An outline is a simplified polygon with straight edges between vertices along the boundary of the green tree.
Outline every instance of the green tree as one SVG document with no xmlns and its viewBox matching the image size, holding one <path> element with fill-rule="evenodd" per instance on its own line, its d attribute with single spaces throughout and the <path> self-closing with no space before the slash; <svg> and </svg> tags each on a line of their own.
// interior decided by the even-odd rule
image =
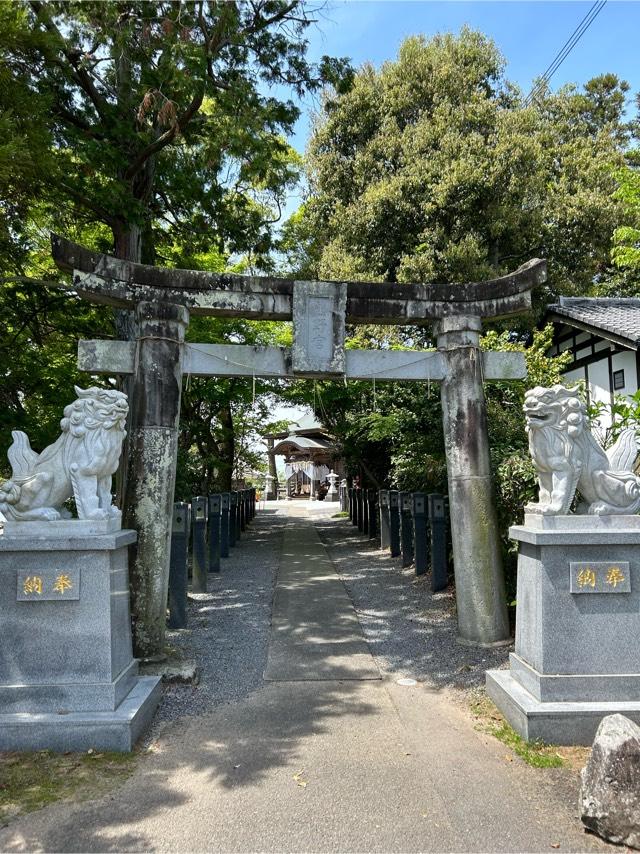
<svg viewBox="0 0 640 854">
<path fill-rule="evenodd" d="M 256 267 L 265 262 L 284 195 L 297 178 L 299 161 L 285 140 L 300 112 L 290 97 L 332 82 L 339 86 L 346 64 L 324 57 L 316 66 L 307 62 L 305 32 L 312 20 L 311 8 L 302 0 L 116 0 L 112 2 L 18 0 L 0 4 L 0 130 L 6 133 L 0 146 L 0 211 L 7 216 L 0 227 L 0 248 L 4 285 L 0 308 L 10 307 L 10 326 L 2 332 L 1 357 L 13 377 L 6 393 L 20 424 L 34 434 L 34 413 L 53 402 L 60 406 L 74 377 L 75 341 L 79 334 L 132 336 L 132 323 L 128 312 L 118 312 L 116 328 L 103 312 L 60 297 L 55 286 L 58 276 L 48 259 L 48 231 L 53 229 L 126 260 L 194 267 L 243 255 Z M 186 428 L 199 436 L 218 429 L 214 410 L 237 386 L 220 382 L 206 387 L 210 406 L 193 410 Z M 50 407 L 39 434 L 43 445 L 54 428 Z M 220 440 L 229 469 L 237 455 L 232 443 Z M 36 346 L 40 357 L 28 361 Z M 46 323 L 38 317 L 47 306 Z"/>
<path fill-rule="evenodd" d="M 611 254 L 613 264 L 619 269 L 640 274 L 640 151 L 635 151 L 629 158 L 629 164 L 615 173 L 618 184 L 614 196 L 622 202 L 623 208 L 623 224 L 614 231 L 613 238 L 614 245 Z"/>
<path fill-rule="evenodd" d="M 176 495 L 186 499 L 191 495 L 219 491 L 229 491 L 242 468 L 262 469 L 261 455 L 256 449 L 261 435 L 269 421 L 274 397 L 279 392 L 276 383 L 269 379 L 237 378 L 187 378 L 183 388 Z M 250 344 L 258 346 L 285 344 L 288 331 L 286 325 L 273 322 L 258 322 L 194 317 L 189 327 L 188 338 L 190 342 Z"/>
<path fill-rule="evenodd" d="M 549 283 L 541 299 L 560 293 L 585 293 L 609 257 L 611 235 L 618 222 L 619 204 L 611 195 L 615 186 L 611 167 L 622 164 L 622 151 L 630 132 L 622 120 L 627 84 L 608 74 L 589 82 L 582 91 L 568 86 L 556 93 L 543 92 L 532 107 L 524 109 L 519 92 L 503 77 L 504 61 L 492 42 L 479 33 L 464 29 L 458 36 L 410 37 L 402 45 L 396 62 L 387 62 L 378 70 L 367 64 L 359 70 L 348 93 L 328 95 L 314 129 L 307 157 L 311 198 L 306 207 L 321 248 L 320 273 L 326 277 L 369 278 L 388 281 L 474 281 L 505 273 L 535 255 L 549 259 Z"/>
<path fill-rule="evenodd" d="M 45 2 L 25 1 L 0 5 L 0 40 L 4 80 L 16 85 L 32 112 L 46 128 L 55 145 L 40 169 L 36 156 L 29 160 L 38 173 L 39 190 L 55 205 L 68 204 L 80 218 L 102 223 L 111 231 L 113 251 L 121 259 L 154 261 L 157 231 L 177 232 L 187 227 L 190 242 L 211 243 L 212 238 L 231 251 L 267 249 L 272 214 L 265 214 L 265 197 L 282 190 L 292 178 L 287 146 L 281 136 L 292 128 L 300 110 L 290 101 L 272 96 L 273 84 L 284 84 L 298 93 L 338 77 L 343 65 L 325 57 L 317 67 L 306 62 L 304 32 L 311 19 L 306 6 L 297 0 L 247 0 L 243 2 L 149 2 Z"/>
<path fill-rule="evenodd" d="M 556 93 L 543 89 L 532 106 L 525 108 L 520 92 L 504 77 L 504 61 L 493 43 L 481 34 L 464 28 L 459 35 L 407 38 L 396 60 L 377 69 L 367 63 L 357 72 L 349 92 L 327 93 L 313 130 L 306 161 L 310 195 L 304 206 L 282 231 L 282 255 L 293 270 L 314 270 L 319 278 L 437 282 L 476 281 L 504 274 L 535 256 L 548 259 L 549 282 L 535 294 L 537 318 L 544 304 L 559 294 L 588 294 L 610 266 L 611 234 L 621 221 L 622 199 L 612 196 L 616 187 L 615 170 L 621 168 L 633 128 L 622 120 L 628 84 L 605 74 L 581 87 L 567 86 Z M 343 442 L 350 464 L 368 469 L 369 482 L 430 491 L 444 491 L 446 481 L 439 395 L 435 387 L 379 383 L 374 396 L 372 383 L 315 388 L 316 412 Z M 506 532 L 535 488 L 521 412 L 525 383 L 499 383 L 486 386 L 489 429 L 501 527 L 507 548 Z M 484 340 L 491 348 L 524 350 L 529 365 L 529 384 L 548 384 L 560 379 L 559 363 L 545 357 L 550 331 L 532 334 L 532 317 L 499 324 Z M 429 347 L 433 343 L 428 330 L 407 327 L 392 334 L 372 328 L 350 332 L 373 347 Z M 314 401 L 309 387 L 301 387 L 299 400 Z"/>
</svg>

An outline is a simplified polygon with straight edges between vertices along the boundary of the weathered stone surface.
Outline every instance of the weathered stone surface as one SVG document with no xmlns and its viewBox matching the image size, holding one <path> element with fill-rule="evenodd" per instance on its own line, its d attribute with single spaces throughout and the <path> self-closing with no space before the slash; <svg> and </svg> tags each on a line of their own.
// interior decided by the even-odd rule
<svg viewBox="0 0 640 854">
<path fill-rule="evenodd" d="M 447 317 L 436 328 L 439 349 L 446 363 L 445 378 L 441 385 L 441 393 L 448 478 L 459 632 L 461 641 L 485 646 L 503 642 L 510 636 L 505 598 L 500 546 L 493 499 L 485 402 L 479 341 L 482 320 L 476 317 Z"/>
<path fill-rule="evenodd" d="M 607 715 L 620 713 L 640 723 L 640 701 L 630 702 L 546 702 L 539 701 L 514 678 L 513 671 L 491 670 L 486 673 L 486 685 L 487 693 L 517 733 L 526 740 L 532 741 L 541 740 L 548 744 L 567 745 L 591 745 L 601 721 Z"/>
<path fill-rule="evenodd" d="M 4 535 L 9 538 L 18 537 L 24 537 L 34 539 L 44 538 L 48 540 L 52 538 L 57 539 L 61 537 L 77 538 L 103 535 L 115 533 L 121 530 L 121 516 L 112 516 L 103 520 L 64 519 L 56 520 L 55 525 L 45 521 L 22 521 L 18 522 L 8 521 L 4 523 Z"/>
<path fill-rule="evenodd" d="M 13 688 L 24 700 L 22 710 L 53 711 L 68 709 L 68 688 L 75 685 L 95 686 L 100 683 L 109 686 L 132 665 L 131 632 L 128 597 L 127 542 L 135 541 L 135 532 L 125 531 L 118 535 L 87 537 L 84 541 L 87 548 L 80 550 L 65 549 L 65 538 L 61 538 L 60 549 L 50 548 L 51 542 L 4 537 L 0 554 L 0 612 L 2 616 L 2 643 L 0 647 L 0 687 L 7 689 L 0 697 L 8 703 L 8 690 Z M 57 601 L 47 598 L 46 581 L 50 575 L 66 579 Z M 28 601 L 21 601 L 16 583 L 22 578 L 36 581 L 36 591 Z M 49 686 L 48 696 L 39 690 L 35 691 L 33 704 L 29 707 L 24 689 L 28 686 Z M 35 695 L 47 705 L 42 709 L 36 704 Z M 37 591 L 37 579 L 42 579 L 42 596 Z M 100 705 L 84 706 L 80 707 L 101 710 Z"/>
<path fill-rule="evenodd" d="M 341 283 L 306 281 L 295 281 L 293 292 L 293 312 L 294 334 L 292 353 L 292 370 L 298 375 L 343 374 L 345 369 L 345 353 L 344 349 L 345 331 L 346 285 Z"/>
<path fill-rule="evenodd" d="M 83 389 L 76 387 L 78 400 L 64 408 L 64 416 L 61 422 L 62 435 L 39 455 L 32 450 L 27 435 L 21 431 L 12 431 L 13 442 L 7 453 L 12 469 L 12 478 L 0 484 L 0 515 L 16 522 L 29 521 L 54 522 L 71 516 L 62 506 L 73 495 L 80 519 L 103 520 L 120 517 L 120 512 L 112 503 L 112 476 L 117 469 L 123 443 L 128 407 L 126 395 L 119 391 L 94 387 Z"/>
<path fill-rule="evenodd" d="M 159 700 L 158 679 L 139 679 L 137 662 L 132 655 L 127 550 L 137 537 L 133 530 L 105 534 L 55 537 L 56 523 L 40 523 L 51 530 L 48 537 L 0 536 L 0 613 L 2 617 L 2 642 L 0 646 L 0 750 L 73 750 L 94 747 L 129 751 L 141 729 L 153 714 Z"/>
<path fill-rule="evenodd" d="M 530 450 L 538 475 L 539 487 L 538 503 L 526 505 L 527 512 L 548 515 L 568 515 L 577 488 L 584 500 L 583 512 L 593 515 L 633 514 L 640 510 L 640 479 L 632 470 L 639 449 L 633 428 L 623 431 L 615 445 L 606 453 L 589 430 L 585 405 L 574 391 L 558 385 L 549 388 L 537 387 L 526 392 L 524 407 Z"/>
<path fill-rule="evenodd" d="M 292 319 L 294 282 L 290 279 L 220 274 L 199 271 L 166 269 L 125 261 L 87 249 L 56 235 L 52 235 L 52 254 L 59 267 L 73 272 L 73 289 L 91 301 L 132 308 L 139 298 L 153 301 L 182 302 L 192 313 L 219 316 L 240 316 L 274 320 Z M 346 319 L 350 323 L 411 324 L 425 325 L 433 319 L 472 313 L 485 317 L 507 316 L 528 310 L 531 305 L 531 289 L 546 280 L 546 261 L 533 259 L 511 273 L 493 280 L 460 284 L 410 284 L 367 282 L 345 282 L 347 290 Z"/>
<path fill-rule="evenodd" d="M 157 676 L 139 677 L 134 686 L 115 710 L 107 711 L 79 711 L 66 714 L 52 713 L 26 714 L 22 713 L 0 714 L 0 751 L 25 751 L 50 750 L 58 752 L 83 751 L 90 749 L 124 752 L 130 752 L 139 738 L 151 722 L 161 698 L 161 681 Z"/>
<path fill-rule="evenodd" d="M 191 660 L 178 661 L 178 660 L 169 659 L 165 662 L 155 663 L 148 663 L 141 665 L 140 670 L 141 674 L 145 676 L 157 676 L 161 678 L 164 683 L 185 684 L 190 684 L 197 685 L 200 680 L 200 671 L 195 661 Z"/>
<path fill-rule="evenodd" d="M 486 688 L 511 725 L 524 737 L 559 744 L 590 744 L 603 716 L 620 713 L 640 722 L 640 564 L 637 557 L 640 545 L 640 521 L 637 517 L 557 516 L 525 516 L 525 525 L 511 527 L 510 536 L 519 541 L 515 654 L 511 656 L 511 671 L 488 671 Z M 624 577 L 625 586 L 608 578 L 608 568 L 617 568 Z M 589 584 L 590 594 L 572 591 L 576 581 Z M 577 579 L 575 563 L 587 566 L 585 577 Z M 609 584 L 611 592 L 599 592 Z M 619 587 L 631 588 L 620 593 Z"/>
<path fill-rule="evenodd" d="M 134 614 L 134 649 L 140 658 L 163 657 L 169 570 L 171 524 L 177 455 L 185 327 L 188 322 L 188 312 L 182 305 L 140 302 L 136 309 L 137 329 L 135 371 L 133 378 L 131 430 L 129 438 L 129 451 L 123 507 L 125 524 L 138 532 L 138 542 L 130 551 L 131 588 Z"/>
<path fill-rule="evenodd" d="M 495 354 L 485 357 L 478 348 L 481 319 L 520 313 L 531 306 L 531 288 L 546 281 L 546 263 L 534 258 L 513 273 L 494 280 L 462 284 L 417 284 L 342 282 L 295 282 L 267 277 L 247 277 L 162 269 L 124 261 L 89 250 L 53 235 L 52 252 L 59 267 L 73 271 L 73 288 L 86 299 L 126 307 L 155 306 L 156 315 L 139 316 L 140 330 L 133 365 L 140 413 L 133 412 L 132 447 L 153 444 L 144 438 L 144 430 L 173 426 L 161 418 L 149 417 L 145 405 L 155 403 L 159 415 L 179 414 L 179 394 L 172 388 L 182 368 L 184 335 L 168 328 L 179 319 L 176 311 L 180 306 L 193 313 L 274 319 L 294 318 L 295 336 L 290 365 L 285 351 L 269 351 L 276 364 L 274 375 L 315 375 L 340 374 L 367 379 L 442 379 L 448 464 L 454 502 L 460 499 L 454 529 L 469 529 L 454 541 L 455 563 L 467 588 L 459 602 L 462 638 L 470 643 L 491 644 L 507 640 L 509 632 L 488 460 L 485 401 L 482 386 L 484 379 L 520 379 L 524 372 L 522 358 Z M 137 648 L 142 654 L 161 652 L 163 629 L 159 620 L 167 593 L 160 583 L 163 561 L 153 554 L 155 539 L 163 540 L 160 529 L 148 536 L 134 502 L 151 493 L 135 484 L 128 489 L 129 522 L 140 531 L 139 554 L 133 568 L 137 615 L 148 611 L 138 625 L 144 626 L 145 637 L 136 629 Z M 343 349 L 344 323 L 426 324 L 438 319 L 438 354 L 356 354 L 351 358 Z M 221 365 L 234 360 L 239 364 L 212 373 L 261 375 L 256 352 L 220 358 Z M 141 482 L 147 467 L 157 468 L 152 454 L 133 453 L 136 481 Z M 88 346 L 86 368 L 103 369 L 99 349 Z M 131 364 L 131 349 L 123 350 L 116 357 L 117 365 Z M 168 479 L 158 491 L 163 504 L 174 483 Z M 172 460 L 175 466 L 175 441 L 167 435 Z M 200 355 L 217 361 L 219 355 L 209 351 Z M 170 380 L 164 397 L 161 380 Z M 157 314 L 158 305 L 173 316 Z M 143 600 L 153 601 L 153 615 Z M 312 477 L 311 498 L 317 487 Z M 323 301 L 332 303 L 323 311 Z"/>
<path fill-rule="evenodd" d="M 582 772 L 582 783 L 580 795 L 581 820 L 587 829 L 613 843 L 640 848 L 640 727 L 621 714 L 614 714 L 604 718 L 599 726 L 588 763 Z"/>
</svg>

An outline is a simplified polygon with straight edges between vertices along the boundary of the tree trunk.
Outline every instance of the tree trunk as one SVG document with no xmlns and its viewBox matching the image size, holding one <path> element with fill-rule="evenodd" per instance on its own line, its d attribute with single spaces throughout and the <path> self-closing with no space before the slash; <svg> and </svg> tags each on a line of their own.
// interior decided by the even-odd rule
<svg viewBox="0 0 640 854">
<path fill-rule="evenodd" d="M 235 433 L 232 412 L 230 406 L 225 406 L 221 408 L 219 415 L 222 427 L 222 437 L 221 448 L 223 461 L 221 465 L 221 483 L 223 492 L 231 491 L 232 487 L 233 472 L 235 457 Z"/>
<path fill-rule="evenodd" d="M 127 394 L 130 405 L 126 428 L 127 433 L 118 469 L 116 473 L 116 491 L 115 504 L 125 513 L 124 503 L 125 487 L 129 468 L 130 446 L 130 438 L 132 431 L 132 412 L 133 376 L 120 376 L 118 380 L 118 389 Z M 124 260 L 139 262 L 140 258 L 140 227 L 122 223 L 120 227 L 113 230 L 114 244 L 114 255 Z M 135 339 L 136 335 L 135 313 L 126 309 L 114 309 L 116 337 L 120 340 L 130 341 Z"/>
</svg>

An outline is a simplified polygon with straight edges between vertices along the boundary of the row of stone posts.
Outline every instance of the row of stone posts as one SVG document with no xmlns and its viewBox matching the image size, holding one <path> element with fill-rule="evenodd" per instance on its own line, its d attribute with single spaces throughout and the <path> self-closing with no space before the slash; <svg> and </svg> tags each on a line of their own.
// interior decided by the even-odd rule
<svg viewBox="0 0 640 854">
<path fill-rule="evenodd" d="M 401 557 L 403 568 L 414 564 L 416 575 L 424 575 L 431 568 L 431 588 L 433 592 L 443 590 L 448 585 L 447 524 L 447 500 L 443 495 L 435 493 L 349 488 L 343 480 L 340 491 L 341 509 L 348 512 L 353 525 L 370 539 L 379 539 L 381 549 L 388 550 L 392 557 Z"/>
<path fill-rule="evenodd" d="M 236 546 L 247 526 L 256 515 L 256 488 L 250 488 L 237 491 L 193 497 L 190 504 L 186 502 L 174 503 L 171 539 L 169 590 L 169 628 L 184 628 L 187 624 L 188 558 L 190 540 L 192 558 L 191 569 L 192 593 L 207 593 L 209 573 L 220 573 L 221 558 L 229 558 L 230 549 Z"/>
</svg>

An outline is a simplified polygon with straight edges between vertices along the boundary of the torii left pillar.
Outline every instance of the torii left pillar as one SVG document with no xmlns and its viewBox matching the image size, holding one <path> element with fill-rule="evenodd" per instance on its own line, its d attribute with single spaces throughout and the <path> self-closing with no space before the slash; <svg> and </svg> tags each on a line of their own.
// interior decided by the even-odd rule
<svg viewBox="0 0 640 854">
<path fill-rule="evenodd" d="M 124 527 L 138 530 L 138 539 L 130 554 L 132 611 L 137 617 L 133 624 L 134 653 L 143 660 L 163 660 L 168 586 L 171 528 L 167 522 L 172 516 L 177 456 L 185 330 L 189 321 L 189 311 L 182 305 L 166 302 L 142 302 L 136 305 L 136 336 L 131 403 L 131 433 L 128 444 L 128 469 L 124 497 Z"/>
</svg>

